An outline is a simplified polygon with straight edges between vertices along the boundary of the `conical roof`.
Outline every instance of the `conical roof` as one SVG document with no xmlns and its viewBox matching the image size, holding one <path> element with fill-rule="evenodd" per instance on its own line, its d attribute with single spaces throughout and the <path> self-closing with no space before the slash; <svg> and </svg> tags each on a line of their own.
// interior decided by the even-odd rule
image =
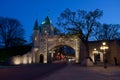
<svg viewBox="0 0 120 80">
<path fill-rule="evenodd" d="M 39 27 L 37 19 L 36 20 L 34 24 L 34 30 L 39 30 Z"/>
<path fill-rule="evenodd" d="M 47 16 L 43 22 L 42 21 L 42 25 L 50 25 L 51 23 L 51 21 L 48 16 Z"/>
</svg>

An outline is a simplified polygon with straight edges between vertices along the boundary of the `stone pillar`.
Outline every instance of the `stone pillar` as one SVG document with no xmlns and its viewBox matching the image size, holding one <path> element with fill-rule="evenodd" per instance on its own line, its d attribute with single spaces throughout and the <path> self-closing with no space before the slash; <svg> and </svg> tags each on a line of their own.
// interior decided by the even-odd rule
<svg viewBox="0 0 120 80">
<path fill-rule="evenodd" d="M 100 53 L 100 62 L 103 62 L 103 53 Z"/>
<path fill-rule="evenodd" d="M 75 46 L 76 44 L 75 51 L 76 52 L 75 55 L 76 59 L 76 63 L 80 62 L 79 61 L 79 43 L 78 39 L 75 39 Z"/>
</svg>

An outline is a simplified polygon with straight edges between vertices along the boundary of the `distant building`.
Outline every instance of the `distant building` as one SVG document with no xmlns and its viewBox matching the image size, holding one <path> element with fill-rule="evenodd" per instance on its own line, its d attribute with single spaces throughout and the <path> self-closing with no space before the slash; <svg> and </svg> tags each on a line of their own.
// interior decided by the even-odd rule
<svg viewBox="0 0 120 80">
<path fill-rule="evenodd" d="M 117 63 L 120 64 L 120 40 L 111 40 L 109 41 L 93 41 L 89 42 L 89 47 L 90 55 L 93 61 L 94 61 L 94 63 L 96 58 L 97 62 L 104 62 L 105 57 L 107 59 L 109 64 L 113 64 L 114 66 L 116 59 L 117 61 Z M 105 47 L 106 46 L 109 48 L 105 50 L 104 51 L 104 46 L 103 49 L 99 49 L 103 46 L 102 43 L 105 42 L 106 43 Z"/>
</svg>

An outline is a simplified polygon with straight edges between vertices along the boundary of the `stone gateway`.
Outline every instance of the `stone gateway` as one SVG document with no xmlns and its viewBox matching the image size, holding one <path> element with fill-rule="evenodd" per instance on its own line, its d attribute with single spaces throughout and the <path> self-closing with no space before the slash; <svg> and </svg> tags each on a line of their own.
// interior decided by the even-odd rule
<svg viewBox="0 0 120 80">
<path fill-rule="evenodd" d="M 54 31 L 55 31 L 54 27 L 51 22 L 49 18 L 50 17 L 46 17 L 44 21 L 42 22 L 41 26 L 38 26 L 38 24 L 36 21 L 35 24 L 33 32 L 33 46 L 34 44 L 32 52 L 33 56 L 33 62 L 36 63 L 42 62 L 45 63 L 51 62 L 53 57 L 54 51 L 57 48 L 55 47 L 62 46 L 68 46 L 74 49 L 75 53 L 75 61 L 76 63 L 80 62 L 80 43 L 81 43 L 80 39 L 76 36 L 75 35 L 73 36 L 67 36 L 67 37 L 63 35 L 64 36 L 58 35 L 56 35 Z"/>
</svg>

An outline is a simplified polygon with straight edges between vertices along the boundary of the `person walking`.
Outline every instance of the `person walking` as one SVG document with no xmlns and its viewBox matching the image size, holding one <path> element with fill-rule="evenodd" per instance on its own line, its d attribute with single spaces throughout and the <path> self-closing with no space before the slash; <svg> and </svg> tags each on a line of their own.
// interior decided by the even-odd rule
<svg viewBox="0 0 120 80">
<path fill-rule="evenodd" d="M 108 60 L 106 58 L 104 61 L 104 68 L 108 68 L 107 67 Z"/>
<path fill-rule="evenodd" d="M 117 66 L 118 65 L 117 60 L 116 56 L 115 58 L 114 56 L 115 65 Z"/>
</svg>

